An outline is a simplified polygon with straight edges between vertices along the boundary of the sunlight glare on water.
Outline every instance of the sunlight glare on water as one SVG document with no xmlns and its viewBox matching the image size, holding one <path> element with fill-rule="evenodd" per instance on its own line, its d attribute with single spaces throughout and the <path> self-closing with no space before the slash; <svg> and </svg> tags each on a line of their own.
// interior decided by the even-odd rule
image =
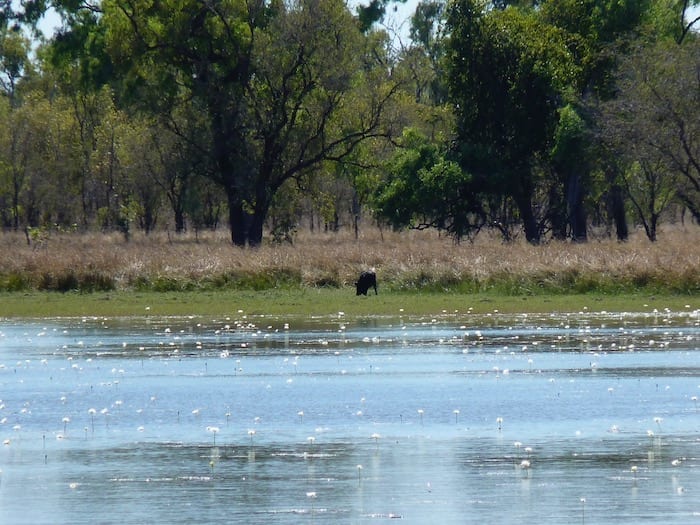
<svg viewBox="0 0 700 525">
<path fill-rule="evenodd" d="M 434 319 L 374 318 L 350 322 L 340 315 L 312 320 L 235 317 L 224 319 L 65 319 L 0 322 L 0 523 L 293 523 L 306 522 L 359 523 L 398 519 L 412 523 L 700 523 L 700 355 L 698 347 L 700 313 L 687 311 L 634 314 L 593 313 L 537 315 L 442 316 Z"/>
</svg>

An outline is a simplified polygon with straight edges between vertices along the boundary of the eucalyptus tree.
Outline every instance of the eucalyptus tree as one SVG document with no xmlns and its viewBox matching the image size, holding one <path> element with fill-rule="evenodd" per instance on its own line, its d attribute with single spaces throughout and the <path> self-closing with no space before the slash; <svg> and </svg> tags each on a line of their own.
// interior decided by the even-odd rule
<svg viewBox="0 0 700 525">
<path fill-rule="evenodd" d="M 18 26 L 9 26 L 4 6 L 0 27 L 0 115 L 2 115 L 2 131 L 0 131 L 0 199 L 5 224 L 19 230 L 21 218 L 20 207 L 20 195 L 26 184 L 31 154 L 31 130 L 20 109 L 21 103 L 18 93 L 18 85 L 24 76 L 25 68 L 29 63 L 29 41 Z"/>
<path fill-rule="evenodd" d="M 20 29 L 16 28 L 8 28 L 0 26 L 0 94 L 7 97 L 10 101 L 11 105 L 14 106 L 16 93 L 19 83 L 25 75 L 25 69 L 30 67 L 29 53 L 30 49 L 30 42 Z"/>
<path fill-rule="evenodd" d="M 500 192 L 516 203 L 527 239 L 535 243 L 549 227 L 556 237 L 570 236 L 577 240 L 585 240 L 588 208 L 591 195 L 601 195 L 598 173 L 607 173 L 607 192 L 614 195 L 618 182 L 614 153 L 606 160 L 604 145 L 595 143 L 594 124 L 586 101 L 612 99 L 617 93 L 615 72 L 621 56 L 628 52 L 630 39 L 652 27 L 670 29 L 681 2 L 661 0 L 544 0 L 536 2 L 492 2 L 484 0 L 460 0 L 450 4 L 448 27 L 450 34 L 447 57 L 450 98 L 456 109 L 458 122 L 458 141 L 465 169 L 473 171 L 475 183 L 483 185 L 487 194 L 496 195 Z M 618 198 L 614 200 L 619 206 L 611 215 L 624 218 Z M 619 223 L 619 234 L 624 236 L 625 224 Z"/>
<path fill-rule="evenodd" d="M 362 2 L 361 2 L 356 6 L 356 10 L 361 31 L 366 33 L 370 31 L 373 25 L 377 22 L 381 21 L 385 16 L 387 7 L 391 4 L 404 3 L 408 0 L 367 0 Z"/>
<path fill-rule="evenodd" d="M 650 45 L 640 46 L 624 60 L 618 76 L 619 95 L 604 105 L 599 122 L 604 140 L 609 142 L 625 163 L 624 183 L 638 217 L 651 241 L 656 240 L 658 222 L 663 212 L 675 199 L 691 212 L 696 221 L 700 221 L 700 101 L 700 39 L 691 37 L 679 45 L 674 42 L 660 41 Z"/>
<path fill-rule="evenodd" d="M 193 219 L 200 204 L 195 197 L 197 180 L 202 178 L 207 169 L 204 163 L 205 159 L 198 148 L 191 146 L 197 143 L 195 136 L 183 136 L 183 133 L 196 133 L 199 127 L 185 124 L 200 119 L 199 115 L 189 113 L 185 114 L 172 114 L 173 118 L 181 122 L 177 127 L 179 134 L 172 133 L 157 119 L 149 119 L 141 140 L 144 150 L 145 163 L 142 169 L 149 184 L 144 184 L 144 191 L 150 184 L 151 192 L 157 187 L 169 205 L 173 220 L 175 233 L 181 234 L 187 229 L 187 218 Z"/>
<path fill-rule="evenodd" d="M 417 5 L 414 13 L 410 19 L 410 45 L 401 61 L 410 68 L 415 85 L 416 101 L 432 103 L 434 105 L 440 105 L 446 103 L 447 93 L 443 64 L 445 36 L 446 8 L 447 4 L 445 0 L 421 0 Z"/>
<path fill-rule="evenodd" d="M 214 3 L 190 0 L 154 4 L 148 1 L 105 0 L 99 23 L 104 29 L 106 47 L 115 72 L 123 75 L 124 99 L 142 103 L 143 110 L 159 114 L 172 132 L 193 143 L 189 146 L 207 159 L 201 164 L 208 176 L 220 184 L 227 196 L 232 243 L 240 246 L 261 244 L 264 223 L 274 194 L 286 180 L 300 178 L 329 161 L 340 161 L 364 140 L 387 133 L 381 117 L 395 90 L 385 67 L 367 67 L 365 41 L 344 1 L 301 0 L 292 2 L 253 0 L 229 0 Z M 185 125 L 172 115 L 183 110 L 203 117 Z M 184 128 L 190 125 L 196 126 L 196 133 Z"/>
<path fill-rule="evenodd" d="M 539 243 L 544 229 L 543 218 L 537 199 L 544 172 L 542 165 L 553 146 L 554 133 L 558 123 L 558 111 L 579 75 L 579 69 L 569 48 L 567 34 L 562 30 L 542 21 L 537 11 L 509 7 L 503 10 L 488 10 L 479 0 L 459 0 L 450 4 L 448 19 L 449 37 L 447 56 L 450 97 L 457 115 L 457 141 L 463 168 L 472 174 L 477 185 L 488 193 L 500 193 L 513 199 L 517 207 L 527 240 L 532 243 Z"/>
<path fill-rule="evenodd" d="M 50 4 L 48 0 L 24 0 L 20 1 L 12 0 L 0 0 L 0 31 L 7 30 L 18 32 L 28 29 L 37 35 L 36 25 L 46 11 Z"/>
<path fill-rule="evenodd" d="M 551 225 L 553 237 L 560 240 L 570 238 L 577 242 L 587 241 L 587 216 L 584 204 L 585 195 L 590 192 L 591 173 L 594 169 L 592 137 L 589 126 L 571 103 L 559 109 L 558 122 L 554 133 L 553 146 L 548 161 L 548 165 L 552 172 L 550 183 L 549 221 Z"/>
<path fill-rule="evenodd" d="M 675 34 L 677 43 L 682 44 L 688 35 L 693 36 L 693 31 L 697 32 L 697 29 L 700 24 L 700 14 L 697 10 L 692 12 L 692 8 L 700 6 L 700 1 L 696 0 L 675 0 L 676 7 L 675 12 L 676 30 Z"/>
<path fill-rule="evenodd" d="M 11 107 L 9 99 L 5 97 L 0 97 L 0 114 L 3 124 L 0 128 L 0 204 L 3 221 L 3 227 L 9 227 L 15 230 L 19 230 L 22 212 L 20 196 L 27 184 L 32 137 L 29 122 L 17 108 Z"/>
<path fill-rule="evenodd" d="M 121 200 L 120 208 L 121 214 L 147 234 L 154 230 L 158 221 L 165 194 L 162 186 L 157 183 L 157 177 L 162 176 L 162 172 L 165 168 L 161 162 L 161 153 L 156 146 L 154 139 L 161 130 L 148 119 L 130 115 L 124 122 L 119 132 L 119 148 L 117 154 L 119 158 L 119 169 L 122 181 L 120 194 Z"/>
<path fill-rule="evenodd" d="M 538 10 L 539 15 L 544 22 L 564 31 L 567 37 L 566 44 L 581 70 L 576 87 L 581 94 L 591 93 L 604 98 L 609 98 L 615 94 L 615 71 L 618 55 L 624 52 L 624 48 L 615 44 L 621 41 L 625 41 L 639 32 L 641 24 L 646 23 L 652 5 L 656 0 L 544 0 Z"/>
<path fill-rule="evenodd" d="M 696 138 L 697 105 L 696 54 L 697 37 L 691 30 L 699 19 L 689 17 L 689 8 L 698 2 L 669 0 L 650 0 L 631 4 L 626 17 L 619 17 L 614 67 L 608 70 L 609 84 L 615 89 L 602 98 L 602 112 L 596 114 L 597 124 L 604 147 L 600 151 L 609 151 L 608 163 L 614 176 L 608 178 L 612 194 L 624 194 L 638 220 L 644 227 L 648 237 L 654 241 L 657 236 L 657 226 L 666 208 L 679 198 L 695 216 L 698 201 L 694 187 L 699 187 L 692 169 Z M 596 104 L 591 104 L 595 111 L 599 109 Z M 627 27 L 627 35 L 620 30 Z"/>
<path fill-rule="evenodd" d="M 37 196 L 38 213 L 30 223 L 32 226 L 49 227 L 72 230 L 77 227 L 77 220 L 81 212 L 81 203 L 79 190 L 80 156 L 78 145 L 78 126 L 73 114 L 71 102 L 67 97 L 57 94 L 48 98 L 43 90 L 33 92 L 31 100 L 26 100 L 23 105 L 30 109 L 32 124 L 36 131 L 33 138 L 31 171 L 29 183 L 33 193 Z"/>
<path fill-rule="evenodd" d="M 395 228 L 427 229 L 434 228 L 447 232 L 457 240 L 475 235 L 484 224 L 484 215 L 480 200 L 472 193 L 471 176 L 462 169 L 459 164 L 450 158 L 450 153 L 443 144 L 431 140 L 416 130 L 407 128 L 394 155 L 386 164 L 387 179 L 373 198 L 373 203 L 379 214 Z"/>
<path fill-rule="evenodd" d="M 560 186 L 566 214 L 566 223 L 561 218 L 552 222 L 553 231 L 562 235 L 561 225 L 568 224 L 572 238 L 579 241 L 587 239 L 587 214 L 592 210 L 585 202 L 594 195 L 605 196 L 616 225 L 618 239 L 626 239 L 627 233 L 623 201 L 618 198 L 621 179 L 614 153 L 607 159 L 608 150 L 595 142 L 594 122 L 586 106 L 589 100 L 609 99 L 616 94 L 615 73 L 619 56 L 626 51 L 623 43 L 634 37 L 650 18 L 650 8 L 654 0 L 547 0 L 540 3 L 539 14 L 544 21 L 564 31 L 567 35 L 567 44 L 581 72 L 572 88 L 576 95 L 562 113 L 557 139 L 565 142 L 555 146 L 552 160 L 553 178 Z M 606 177 L 597 177 L 600 172 L 606 173 Z"/>
<path fill-rule="evenodd" d="M 76 164 L 72 140 L 75 130 L 70 111 L 64 98 L 57 96 L 51 100 L 38 91 L 22 93 L 22 102 L 18 107 L 10 108 L 8 99 L 0 99 L 0 117 L 4 125 L 0 131 L 0 202 L 2 226 L 18 230 L 24 226 L 39 227 L 50 225 L 70 226 L 78 209 L 73 190 L 72 175 Z"/>
<path fill-rule="evenodd" d="M 42 143 L 43 130 L 37 123 L 36 113 L 41 110 L 36 102 L 41 102 L 36 93 L 27 93 L 23 95 L 24 103 L 20 103 L 20 97 L 16 96 L 15 86 L 12 86 L 12 92 L 0 94 L 0 114 L 2 121 L 0 136 L 0 203 L 5 226 L 17 230 L 27 219 L 35 224 L 39 209 L 36 205 L 36 187 L 33 183 L 35 169 L 42 164 L 37 160 L 36 145 Z"/>
<path fill-rule="evenodd" d="M 70 138 L 72 147 L 77 158 L 75 163 L 72 188 L 80 203 L 80 210 L 75 219 L 81 229 L 86 230 L 95 225 L 104 230 L 121 226 L 122 231 L 126 225 L 120 218 L 124 199 L 129 200 L 121 175 L 118 152 L 118 145 L 126 138 L 119 135 L 128 128 L 127 116 L 116 107 L 112 91 L 107 85 L 95 90 L 83 89 L 74 89 L 64 84 L 64 97 L 68 102 L 76 132 Z"/>
<path fill-rule="evenodd" d="M 260 242 L 264 220 L 274 194 L 286 180 L 299 180 L 330 162 L 343 162 L 365 141 L 393 134 L 392 124 L 386 117 L 399 86 L 383 65 L 372 59 L 379 51 L 368 47 L 367 38 L 358 31 L 354 20 L 342 1 L 330 0 L 325 1 L 311 0 L 289 7 L 284 15 L 273 17 L 267 31 L 259 39 L 260 46 L 254 51 L 255 75 L 249 86 L 248 95 L 255 134 L 252 151 L 256 166 L 254 172 L 250 242 L 256 244 Z"/>
<path fill-rule="evenodd" d="M 196 232 L 205 228 L 216 229 L 226 208 L 226 197 L 221 188 L 212 178 L 205 175 L 211 171 L 206 164 L 208 159 L 197 146 L 198 142 L 197 132 L 203 128 L 192 123 L 201 120 L 201 116 L 190 111 L 185 113 L 173 113 L 170 125 L 177 125 L 178 133 L 174 133 L 157 118 L 144 119 L 145 126 L 138 141 L 134 143 L 135 148 L 143 151 L 140 167 L 140 176 L 136 188 L 156 213 L 160 204 L 168 208 L 164 215 L 153 216 L 154 224 L 156 217 L 162 228 L 181 234 L 188 230 Z M 192 108 L 180 108 L 186 110 Z"/>
<path fill-rule="evenodd" d="M 227 194 L 233 243 L 243 245 L 247 240 L 247 230 L 244 224 L 246 191 L 251 174 L 246 136 L 249 132 L 245 124 L 248 113 L 244 92 L 252 76 L 251 65 L 254 36 L 259 26 L 266 24 L 274 10 L 263 2 L 234 0 L 212 3 L 193 0 L 154 3 L 146 1 L 106 0 L 102 5 L 103 13 L 94 29 L 104 36 L 104 50 L 115 74 L 109 81 L 116 83 L 116 77 L 123 79 L 117 90 L 123 103 L 130 103 L 142 111 L 157 115 L 171 131 L 185 140 L 195 138 L 192 147 L 208 157 L 209 176 L 216 180 Z M 176 116 L 185 112 L 202 115 L 201 119 L 185 123 Z"/>
</svg>

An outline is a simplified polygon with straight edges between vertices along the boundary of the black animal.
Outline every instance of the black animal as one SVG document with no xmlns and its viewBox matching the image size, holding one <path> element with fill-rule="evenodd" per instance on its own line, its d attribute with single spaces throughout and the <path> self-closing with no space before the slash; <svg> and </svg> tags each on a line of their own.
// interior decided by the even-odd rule
<svg viewBox="0 0 700 525">
<path fill-rule="evenodd" d="M 355 283 L 356 287 L 356 295 L 367 295 L 368 290 L 373 286 L 376 295 L 378 295 L 377 289 L 377 285 L 376 274 L 374 271 L 365 271 L 360 274 L 359 280 Z"/>
</svg>

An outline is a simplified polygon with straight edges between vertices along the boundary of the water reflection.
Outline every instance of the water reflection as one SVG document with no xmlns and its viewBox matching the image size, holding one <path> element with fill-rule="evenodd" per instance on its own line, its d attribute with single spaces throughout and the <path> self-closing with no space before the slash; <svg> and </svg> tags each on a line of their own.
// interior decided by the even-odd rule
<svg viewBox="0 0 700 525">
<path fill-rule="evenodd" d="M 234 317 L 226 319 L 98 319 L 3 322 L 0 329 L 0 523 L 84 523 L 301 522 L 358 523 L 399 519 L 413 523 L 524 523 L 687 523 L 700 520 L 700 463 L 698 311 L 676 313 L 550 315 L 372 319 L 350 322 L 341 315 L 311 320 Z"/>
</svg>

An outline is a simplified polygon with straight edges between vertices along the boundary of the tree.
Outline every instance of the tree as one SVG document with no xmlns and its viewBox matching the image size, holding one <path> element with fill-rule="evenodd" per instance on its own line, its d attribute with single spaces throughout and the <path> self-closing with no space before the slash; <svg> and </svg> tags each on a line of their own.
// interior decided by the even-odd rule
<svg viewBox="0 0 700 525">
<path fill-rule="evenodd" d="M 10 24 L 17 27 L 21 24 L 25 24 L 34 25 L 41 17 L 45 12 L 49 4 L 46 0 L 25 0 L 21 2 L 15 2 L 11 0 L 0 0 L 0 28 Z"/>
<path fill-rule="evenodd" d="M 15 97 L 18 82 L 22 79 L 25 73 L 25 69 L 29 64 L 28 56 L 30 47 L 29 41 L 19 29 L 7 29 L 0 26 L 0 92 L 9 98 L 11 105 L 15 105 Z"/>
<path fill-rule="evenodd" d="M 253 53 L 255 76 L 247 92 L 254 132 L 251 150 L 255 164 L 253 175 L 253 195 L 248 201 L 253 210 L 249 241 L 254 245 L 260 243 L 265 218 L 275 193 L 286 180 L 303 178 L 329 161 L 340 162 L 348 156 L 364 141 L 392 133 L 382 118 L 397 89 L 397 84 L 389 79 L 380 64 L 366 60 L 365 40 L 358 31 L 342 1 L 307 1 L 272 20 Z"/>
<path fill-rule="evenodd" d="M 422 102 L 426 100 L 436 105 L 446 103 L 447 95 L 443 65 L 445 34 L 446 2 L 442 0 L 424 0 L 419 2 L 412 17 L 410 30 L 411 44 L 401 62 L 409 64 L 416 87 L 416 102 Z"/>
<path fill-rule="evenodd" d="M 457 114 L 457 131 L 462 167 L 476 177 L 488 192 L 503 193 L 511 197 L 517 205 L 527 240 L 532 243 L 539 242 L 542 232 L 541 217 L 537 216 L 535 199 L 542 170 L 538 168 L 553 146 L 554 133 L 558 120 L 558 112 L 571 85 L 576 81 L 579 71 L 567 45 L 566 33 L 539 20 L 535 12 L 512 8 L 499 11 L 488 11 L 476 0 L 460 0 L 451 4 L 447 24 L 451 31 L 447 56 L 450 97 Z"/>
<path fill-rule="evenodd" d="M 15 230 L 19 230 L 23 215 L 27 217 L 26 213 L 31 213 L 24 204 L 24 194 L 30 188 L 29 181 L 31 176 L 32 146 L 37 139 L 36 135 L 37 128 L 33 126 L 31 116 L 27 113 L 31 112 L 31 106 L 27 105 L 19 108 L 10 108 L 5 121 L 7 131 L 0 152 L 0 157 L 3 168 L 3 192 L 8 196 L 9 212 L 11 219 L 11 227 Z M 30 216 L 29 219 L 34 226 L 34 222 Z"/>
<path fill-rule="evenodd" d="M 121 89 L 123 100 L 139 106 L 142 111 L 157 114 L 172 132 L 186 140 L 197 136 L 197 141 L 191 147 L 199 150 L 208 157 L 209 176 L 222 186 L 227 195 L 232 243 L 243 246 L 248 240 L 248 230 L 246 205 L 252 173 L 246 139 L 249 132 L 245 121 L 249 115 L 244 93 L 252 76 L 251 63 L 254 38 L 259 27 L 265 25 L 280 4 L 260 1 L 229 0 L 212 5 L 194 0 L 158 3 L 138 1 L 111 0 L 103 3 L 104 13 L 99 22 L 105 35 L 105 46 L 116 71 L 125 79 Z M 195 121 L 198 133 L 180 127 L 182 122 L 174 116 L 183 112 L 202 113 L 203 119 Z"/>
<path fill-rule="evenodd" d="M 624 49 L 612 47 L 618 40 L 638 29 L 654 0 L 545 0 L 540 9 L 540 16 L 543 21 L 565 32 L 567 45 L 573 57 L 581 69 L 577 86 L 579 93 L 594 93 L 601 98 L 608 98 L 614 94 L 614 78 L 616 63 L 616 56 Z"/>
<path fill-rule="evenodd" d="M 63 229 L 73 229 L 81 212 L 80 196 L 77 175 L 80 171 L 80 158 L 78 144 L 78 128 L 72 109 L 71 101 L 67 97 L 57 94 L 48 99 L 42 91 L 34 93 L 29 105 L 35 115 L 31 117 L 37 130 L 31 153 L 33 159 L 32 163 L 30 184 L 36 194 L 40 197 L 37 203 L 40 207 L 41 227 L 57 227 Z"/>
<path fill-rule="evenodd" d="M 304 0 L 295 2 L 230 0 L 212 5 L 194 0 L 154 4 L 144 1 L 109 0 L 103 4 L 106 42 L 115 69 L 124 73 L 124 100 L 141 101 L 143 111 L 157 111 L 170 130 L 185 140 L 198 140 L 191 146 L 207 158 L 208 175 L 222 186 L 227 196 L 233 245 L 260 245 L 265 219 L 274 195 L 286 180 L 304 176 L 324 162 L 341 160 L 364 140 L 388 133 L 383 127 L 382 116 L 395 91 L 384 68 L 366 66 L 364 40 L 343 1 Z M 181 126 L 173 115 L 185 111 L 204 115 L 195 134 Z"/>
<path fill-rule="evenodd" d="M 361 31 L 365 33 L 369 32 L 373 24 L 383 19 L 386 12 L 387 5 L 391 3 L 405 3 L 407 0 L 369 0 L 367 5 L 359 4 L 356 8 L 359 24 Z"/>
<path fill-rule="evenodd" d="M 122 152 L 119 147 L 122 140 L 127 140 L 126 136 L 122 136 L 129 128 L 127 116 L 116 108 L 111 89 L 106 86 L 96 91 L 83 91 L 70 88 L 64 90 L 65 95 L 60 96 L 61 106 L 66 114 L 65 119 L 71 121 L 70 132 L 61 137 L 67 150 L 64 159 L 70 159 L 70 165 L 65 167 L 67 186 L 80 204 L 72 220 L 83 229 L 87 229 L 97 221 L 102 229 L 125 226 L 120 218 L 123 201 L 128 194 L 120 165 Z"/>
<path fill-rule="evenodd" d="M 198 148 L 192 146 L 198 143 L 193 135 L 200 127 L 190 124 L 200 117 L 190 114 L 173 114 L 171 124 L 177 128 L 179 133 L 173 133 L 156 120 L 150 120 L 144 142 L 151 154 L 146 156 L 147 160 L 145 172 L 150 183 L 161 190 L 170 206 L 173 216 L 175 232 L 179 234 L 185 232 L 187 217 L 195 214 L 193 207 L 198 208 L 193 198 L 195 179 L 200 178 L 207 172 L 206 159 Z M 185 137 L 185 133 L 191 134 Z"/>
<path fill-rule="evenodd" d="M 22 94 L 22 104 L 10 110 L 9 101 L 2 99 L 0 113 L 6 126 L 0 133 L 0 198 L 3 226 L 18 230 L 23 226 L 40 227 L 57 224 L 61 226 L 70 225 L 77 211 L 72 175 L 76 166 L 76 159 L 72 141 L 75 129 L 70 110 L 64 98 L 56 95 L 53 100 L 46 99 L 41 92 L 33 91 Z"/>
<path fill-rule="evenodd" d="M 675 189 L 661 159 L 657 159 L 657 164 L 653 164 L 646 160 L 633 163 L 622 176 L 627 194 L 631 201 L 637 216 L 642 224 L 648 239 L 654 243 L 657 239 L 657 229 L 661 215 L 672 201 L 675 194 Z"/>
<path fill-rule="evenodd" d="M 625 186 L 651 241 L 656 240 L 656 228 L 661 214 L 675 195 L 700 222 L 700 81 L 697 73 L 700 69 L 700 40 L 690 39 L 679 45 L 665 41 L 646 46 L 641 46 L 625 60 L 619 74 L 619 95 L 604 105 L 599 121 L 602 135 L 626 161 Z"/>
<path fill-rule="evenodd" d="M 698 0 L 679 0 L 675 2 L 677 6 L 676 11 L 677 31 L 676 42 L 680 45 L 691 32 L 693 28 L 697 28 L 700 23 L 700 13 L 691 14 L 691 7 L 700 5 L 699 4 Z"/>
<path fill-rule="evenodd" d="M 616 70 L 620 59 L 629 49 L 628 43 L 639 37 L 640 32 L 653 33 L 672 30 L 675 15 L 667 0 L 545 0 L 540 7 L 540 15 L 544 21 L 566 32 L 569 49 L 581 71 L 575 87 L 577 98 L 572 106 L 582 125 L 576 133 L 579 138 L 573 143 L 584 148 L 577 152 L 566 149 L 575 155 L 567 161 L 561 157 L 562 149 L 553 160 L 556 177 L 560 180 L 563 191 L 563 199 L 567 204 L 572 237 L 578 240 L 584 239 L 583 222 L 588 208 L 584 204 L 591 195 L 606 196 L 608 214 L 615 224 L 618 239 L 625 240 L 628 232 L 621 175 L 624 170 L 619 168 L 615 152 L 604 145 L 596 142 L 595 123 L 587 106 L 600 100 L 608 100 L 616 96 Z M 596 173 L 605 172 L 605 177 L 591 176 Z M 554 232 L 558 229 L 554 222 Z"/>
<path fill-rule="evenodd" d="M 590 164 L 591 155 L 588 151 L 590 142 L 588 134 L 588 126 L 573 106 L 569 104 L 559 110 L 559 121 L 556 128 L 550 162 L 554 172 L 553 179 L 562 185 L 562 191 L 555 194 L 553 198 L 557 200 L 559 195 L 564 196 L 558 206 L 552 206 L 552 216 L 551 221 L 554 237 L 562 240 L 568 237 L 567 226 L 570 230 L 572 239 L 578 242 L 585 241 L 587 237 L 587 228 L 586 213 L 584 207 L 584 197 L 590 182 L 589 174 L 592 168 Z"/>
<path fill-rule="evenodd" d="M 458 163 L 449 159 L 447 152 L 414 130 L 408 128 L 404 133 L 400 146 L 394 156 L 386 165 L 387 177 L 372 201 L 379 215 L 389 222 L 395 228 L 410 228 L 415 229 L 436 228 L 447 232 L 458 240 L 463 237 L 473 235 L 483 225 L 484 215 L 477 201 L 471 193 L 471 177 L 461 169 Z"/>
</svg>

